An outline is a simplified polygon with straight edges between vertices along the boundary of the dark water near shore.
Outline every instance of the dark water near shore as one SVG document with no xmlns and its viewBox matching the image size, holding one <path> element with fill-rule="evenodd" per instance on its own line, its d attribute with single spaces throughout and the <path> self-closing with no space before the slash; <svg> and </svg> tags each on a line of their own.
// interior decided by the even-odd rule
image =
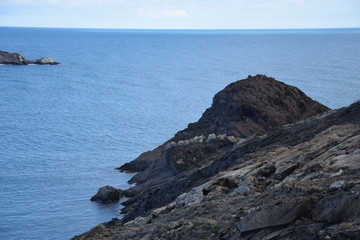
<svg viewBox="0 0 360 240">
<path fill-rule="evenodd" d="M 211 105 L 213 95 L 233 81 L 261 73 L 298 87 L 311 97 L 332 108 L 345 106 L 360 98 L 360 29 L 304 30 L 192 31 L 57 29 L 15 28 L 0 28 L 0 50 L 20 53 L 30 60 L 50 56 L 64 63 L 59 66 L 0 66 L 0 239 L 67 239 L 113 217 L 119 217 L 120 205 L 103 206 L 90 202 L 89 198 L 97 191 L 98 187 L 109 184 L 122 188 L 129 187 L 126 183 L 130 175 L 119 173 L 113 169 L 134 158 L 141 153 L 154 148 L 200 117 L 203 111 Z"/>
</svg>

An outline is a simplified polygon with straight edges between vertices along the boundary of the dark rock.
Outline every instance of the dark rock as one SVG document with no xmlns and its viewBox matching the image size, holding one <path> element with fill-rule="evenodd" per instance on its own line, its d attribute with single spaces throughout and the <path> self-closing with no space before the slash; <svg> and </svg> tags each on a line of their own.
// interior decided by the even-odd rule
<svg viewBox="0 0 360 240">
<path fill-rule="evenodd" d="M 105 186 L 100 188 L 99 188 L 98 192 L 91 198 L 91 201 L 96 201 L 106 203 L 117 202 L 122 197 L 123 193 L 123 191 L 114 187 L 110 186 Z"/>
<path fill-rule="evenodd" d="M 17 53 L 11 53 L 3 51 L 0 51 L 0 64 L 4 64 L 19 65 L 27 65 L 28 63 L 28 59 L 27 61 L 24 57 Z"/>
<path fill-rule="evenodd" d="M 170 140 L 153 150 L 142 154 L 136 159 L 120 167 L 119 171 L 130 172 L 139 172 L 129 182 L 138 184 L 131 191 L 136 197 L 129 201 L 125 202 L 126 208 L 122 211 L 129 212 L 130 205 L 138 203 L 142 205 L 157 207 L 166 199 L 156 199 L 158 195 L 147 191 L 161 191 L 165 188 L 171 187 L 177 189 L 169 191 L 174 195 L 167 194 L 166 198 L 170 202 L 183 191 L 204 177 L 208 177 L 233 164 L 233 160 L 229 159 L 219 162 L 214 162 L 219 166 L 203 169 L 198 175 L 192 174 L 190 183 L 184 187 L 172 182 L 166 181 L 177 174 L 200 168 L 221 155 L 232 147 L 234 143 L 227 141 L 212 140 L 212 141 L 168 148 L 167 145 L 172 141 L 185 141 L 201 135 L 207 136 L 212 133 L 219 134 L 227 134 L 227 136 L 246 137 L 261 132 L 268 131 L 279 126 L 301 120 L 328 110 L 328 108 L 311 99 L 298 89 L 262 75 L 257 75 L 231 84 L 214 96 L 212 106 L 206 111 L 197 123 L 190 124 L 188 128 L 179 132 Z M 251 145 L 251 141 L 242 145 L 241 156 L 247 151 L 253 151 L 259 145 Z M 144 208 L 134 207 L 140 212 L 144 212 Z M 237 158 L 236 153 L 231 156 Z M 150 204 L 153 200 L 157 204 Z M 260 138 L 264 141 L 269 138 Z M 141 200 L 146 196 L 146 201 Z"/>
<path fill-rule="evenodd" d="M 302 201 L 289 201 L 287 202 L 279 202 L 275 204 L 277 205 L 268 204 L 264 206 L 260 206 L 260 209 L 256 209 L 242 216 L 237 224 L 237 227 L 240 232 L 244 232 L 271 227 L 283 225 L 290 223 L 303 216 L 307 213 L 306 202 Z"/>
<path fill-rule="evenodd" d="M 137 185 L 125 191 L 125 195 L 131 198 L 122 204 L 126 205 L 122 211 L 124 219 L 101 225 L 74 239 L 140 239 L 144 237 L 151 239 L 279 239 L 358 239 L 360 228 L 360 164 L 358 160 L 360 156 L 360 100 L 348 107 L 327 112 L 295 123 L 268 129 L 265 137 L 247 137 L 241 144 L 222 141 L 217 137 L 209 141 L 186 141 L 191 135 L 201 136 L 196 131 L 182 132 L 169 141 L 182 140 L 184 144 L 179 145 L 168 142 L 152 151 L 143 154 L 136 160 L 123 167 L 125 171 L 137 170 L 142 172 L 132 179 Z M 333 191 L 329 191 L 329 185 L 344 180 L 345 186 L 340 185 Z M 255 119 L 249 126 L 256 122 L 260 113 L 243 111 Z M 220 122 L 231 128 L 232 123 L 226 124 L 226 117 Z M 302 102 L 303 97 L 288 102 Z M 262 76 L 257 76 L 260 85 L 263 81 Z M 213 131 L 211 119 L 207 126 Z M 235 133 L 234 127 L 225 134 Z M 269 87 L 269 91 L 277 91 Z M 256 98 L 261 99 L 260 93 Z"/>
<path fill-rule="evenodd" d="M 277 180 L 282 180 L 289 175 L 298 167 L 297 164 L 292 164 L 288 165 L 277 168 L 274 174 L 274 178 Z"/>
<path fill-rule="evenodd" d="M 26 65 L 30 64 L 47 65 L 56 65 L 60 64 L 60 63 L 53 59 L 48 57 L 35 60 L 36 61 L 29 60 L 17 53 L 11 53 L 3 51 L 0 51 L 0 64 L 13 65 Z"/>
<path fill-rule="evenodd" d="M 168 164 L 174 172 L 182 172 L 187 170 L 192 169 L 197 166 L 201 166 L 202 161 L 211 155 L 217 152 L 217 147 L 211 144 L 206 145 L 191 145 L 175 147 L 172 148 L 167 151 L 165 156 Z"/>
<path fill-rule="evenodd" d="M 334 195 L 330 195 L 325 197 L 317 204 L 312 213 L 313 219 L 317 221 L 325 221 L 331 223 L 337 223 L 345 221 L 352 221 L 356 219 L 360 220 L 360 195 L 356 194 L 351 194 L 346 192 L 342 192 Z"/>
<path fill-rule="evenodd" d="M 211 133 L 220 134 L 224 134 L 243 137 L 247 137 L 259 133 L 263 133 L 275 127 L 298 121 L 323 112 L 330 109 L 309 98 L 301 91 L 297 88 L 275 80 L 274 78 L 267 77 L 263 75 L 257 75 L 255 76 L 250 76 L 246 79 L 232 83 L 214 96 L 212 106 L 206 110 L 198 122 L 189 124 L 188 128 L 176 134 L 176 139 L 190 138 L 202 134 L 206 135 Z"/>
</svg>

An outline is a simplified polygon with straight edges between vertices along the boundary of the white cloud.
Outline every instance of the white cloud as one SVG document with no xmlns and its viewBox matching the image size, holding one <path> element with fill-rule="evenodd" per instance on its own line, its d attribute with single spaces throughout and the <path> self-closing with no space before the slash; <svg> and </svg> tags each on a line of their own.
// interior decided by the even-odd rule
<svg viewBox="0 0 360 240">
<path fill-rule="evenodd" d="M 154 10 L 146 9 L 142 9 L 140 10 L 139 11 L 139 15 L 142 17 L 155 19 L 174 18 L 188 17 L 189 16 L 187 12 L 187 11 L 179 9 L 180 10 L 175 10 L 157 9 L 152 9 Z"/>
</svg>

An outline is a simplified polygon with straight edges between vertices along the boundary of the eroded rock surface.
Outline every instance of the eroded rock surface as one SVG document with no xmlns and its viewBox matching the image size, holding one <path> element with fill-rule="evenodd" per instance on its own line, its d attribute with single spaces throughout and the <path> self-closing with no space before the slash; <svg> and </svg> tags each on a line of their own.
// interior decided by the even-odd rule
<svg viewBox="0 0 360 240">
<path fill-rule="evenodd" d="M 189 144 L 171 145 L 164 145 L 140 156 L 141 161 L 134 161 L 145 174 L 133 179 L 138 185 L 124 192 L 131 198 L 125 202 L 124 217 L 99 225 L 88 232 L 73 239 L 264 239 L 358 239 L 360 229 L 360 102 L 356 102 L 348 107 L 330 111 L 318 103 L 312 103 L 322 109 L 321 115 L 314 115 L 316 111 L 310 110 L 306 119 L 299 117 L 295 123 L 278 125 L 268 129 L 262 134 L 248 136 L 236 135 L 233 131 L 224 133 L 214 132 L 215 135 L 224 134 L 234 136 L 238 141 L 233 142 L 211 135 L 211 141 L 194 141 L 190 144 L 190 139 L 202 135 L 208 138 L 209 134 L 189 134 L 183 139 L 179 138 L 183 133 L 177 135 L 167 143 L 189 140 Z M 265 76 L 257 76 L 252 79 L 260 78 L 261 83 Z M 293 98 L 292 103 L 298 101 Z"/>
</svg>

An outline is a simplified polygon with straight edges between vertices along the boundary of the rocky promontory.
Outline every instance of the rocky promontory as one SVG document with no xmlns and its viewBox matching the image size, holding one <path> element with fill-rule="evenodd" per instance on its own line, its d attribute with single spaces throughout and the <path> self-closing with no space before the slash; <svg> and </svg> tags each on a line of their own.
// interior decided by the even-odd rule
<svg viewBox="0 0 360 240">
<path fill-rule="evenodd" d="M 27 65 L 31 64 L 44 65 L 57 65 L 61 63 L 59 62 L 58 62 L 52 58 L 48 57 L 42 58 L 35 60 L 29 60 L 25 58 L 21 55 L 17 53 L 12 53 L 4 51 L 0 51 L 0 64 L 11 65 Z"/>
<path fill-rule="evenodd" d="M 206 110 L 198 122 L 189 125 L 186 129 L 179 132 L 171 139 L 152 151 L 141 154 L 137 159 L 120 167 L 121 171 L 138 172 L 130 181 L 138 184 L 122 193 L 129 199 L 123 203 L 125 207 L 122 211 L 125 217 L 102 224 L 73 239 L 269 239 L 358 239 L 360 230 L 360 102 L 354 103 L 348 107 L 335 110 L 331 110 L 308 97 L 298 89 L 262 75 L 257 75 L 231 84 L 214 96 L 212 107 Z"/>
</svg>

